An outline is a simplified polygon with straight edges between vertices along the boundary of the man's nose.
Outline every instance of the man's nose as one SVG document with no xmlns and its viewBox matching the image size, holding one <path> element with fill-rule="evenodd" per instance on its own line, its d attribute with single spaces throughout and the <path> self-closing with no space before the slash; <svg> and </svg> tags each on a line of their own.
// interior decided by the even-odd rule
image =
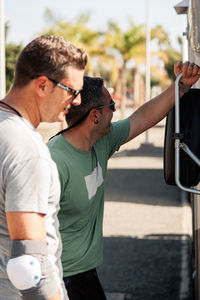
<svg viewBox="0 0 200 300">
<path fill-rule="evenodd" d="M 81 95 L 80 94 L 73 100 L 72 104 L 75 106 L 77 106 L 81 104 Z"/>
</svg>

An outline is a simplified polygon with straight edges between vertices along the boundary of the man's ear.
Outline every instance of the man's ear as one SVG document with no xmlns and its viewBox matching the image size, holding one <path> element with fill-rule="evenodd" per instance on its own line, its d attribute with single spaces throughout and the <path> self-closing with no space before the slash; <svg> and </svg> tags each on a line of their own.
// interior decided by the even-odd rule
<svg viewBox="0 0 200 300">
<path fill-rule="evenodd" d="M 43 97 L 46 96 L 46 92 L 48 88 L 49 82 L 48 78 L 45 76 L 39 76 L 39 77 L 35 79 L 33 84 L 34 84 L 35 91 L 39 97 Z"/>
<path fill-rule="evenodd" d="M 89 117 L 92 123 L 97 124 L 99 123 L 99 110 L 95 109 L 92 109 L 90 112 Z"/>
</svg>

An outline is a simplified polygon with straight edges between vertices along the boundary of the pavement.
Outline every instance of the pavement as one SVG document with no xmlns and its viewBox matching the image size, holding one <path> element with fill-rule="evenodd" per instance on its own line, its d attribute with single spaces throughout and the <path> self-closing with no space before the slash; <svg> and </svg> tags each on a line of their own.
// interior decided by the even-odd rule
<svg viewBox="0 0 200 300">
<path fill-rule="evenodd" d="M 192 232 L 192 216 L 190 204 L 187 200 L 185 193 L 180 191 L 177 187 L 166 185 L 164 181 L 163 168 L 163 152 L 165 123 L 165 119 L 154 127 L 137 137 L 132 141 L 122 146 L 120 150 L 109 160 L 105 197 L 104 230 L 104 263 L 99 269 L 100 278 L 107 293 L 107 300 L 119 300 L 132 299 L 137 300 L 192 299 L 190 265 L 189 249 Z"/>
</svg>

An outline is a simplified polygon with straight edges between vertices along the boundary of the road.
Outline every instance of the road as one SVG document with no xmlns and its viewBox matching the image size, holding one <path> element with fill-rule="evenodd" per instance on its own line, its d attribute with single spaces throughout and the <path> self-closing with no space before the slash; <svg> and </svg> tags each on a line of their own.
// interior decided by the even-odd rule
<svg viewBox="0 0 200 300">
<path fill-rule="evenodd" d="M 104 264 L 98 269 L 101 281 L 107 293 L 107 300 L 192 300 L 191 263 L 189 251 L 192 228 L 192 220 L 190 204 L 185 199 L 185 194 L 181 193 L 176 187 L 166 185 L 163 176 L 163 152 L 164 128 L 163 123 L 153 128 L 148 131 L 148 145 L 145 133 L 128 144 L 124 145 L 121 150 L 110 159 L 106 185 L 104 225 Z"/>
</svg>

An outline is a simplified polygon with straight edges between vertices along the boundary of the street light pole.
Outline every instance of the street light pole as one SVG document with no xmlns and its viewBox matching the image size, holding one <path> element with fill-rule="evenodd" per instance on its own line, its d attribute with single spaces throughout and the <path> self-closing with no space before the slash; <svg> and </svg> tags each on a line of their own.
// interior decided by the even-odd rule
<svg viewBox="0 0 200 300">
<path fill-rule="evenodd" d="M 0 0 L 0 99 L 2 99 L 5 95 L 5 88 L 6 84 L 5 77 L 6 79 L 5 68 L 5 30 L 4 13 L 4 0 Z"/>
<path fill-rule="evenodd" d="M 149 4 L 149 0 L 146 0 L 146 74 L 145 78 L 146 96 L 145 95 L 146 102 L 150 100 L 150 19 Z M 149 143 L 148 138 L 148 131 L 146 131 L 146 143 Z"/>
</svg>

